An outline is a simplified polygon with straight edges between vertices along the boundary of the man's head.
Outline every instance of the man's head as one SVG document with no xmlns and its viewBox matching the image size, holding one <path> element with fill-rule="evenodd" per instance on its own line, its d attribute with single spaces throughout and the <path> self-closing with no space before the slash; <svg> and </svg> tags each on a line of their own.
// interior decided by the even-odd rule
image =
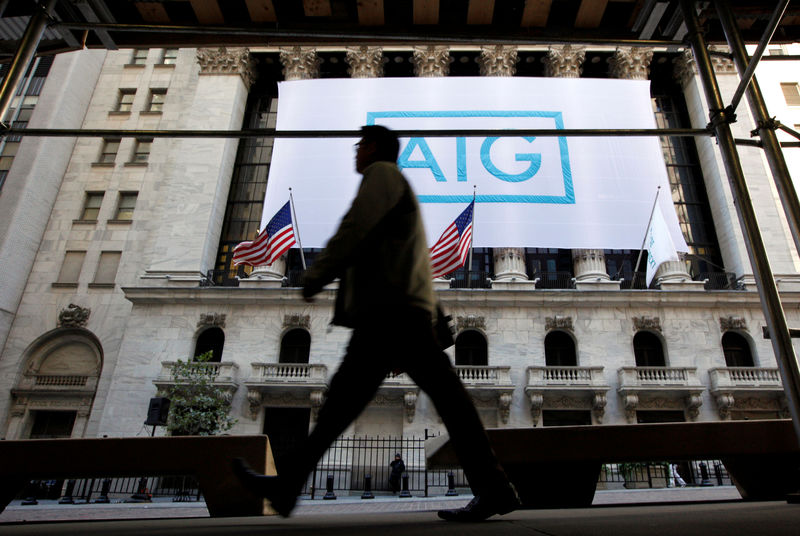
<svg viewBox="0 0 800 536">
<path fill-rule="evenodd" d="M 377 125 L 362 126 L 361 131 L 362 138 L 357 145 L 356 160 L 356 170 L 361 173 L 366 167 L 375 162 L 380 161 L 396 162 L 399 154 L 399 141 L 396 135 L 392 131 L 385 127 Z"/>
</svg>

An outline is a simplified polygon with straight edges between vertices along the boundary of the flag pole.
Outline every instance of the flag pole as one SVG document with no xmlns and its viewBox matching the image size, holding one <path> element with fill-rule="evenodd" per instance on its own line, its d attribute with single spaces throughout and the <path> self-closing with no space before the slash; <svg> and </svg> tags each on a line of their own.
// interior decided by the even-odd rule
<svg viewBox="0 0 800 536">
<path fill-rule="evenodd" d="M 472 262 L 473 254 L 473 250 L 475 227 L 475 211 L 476 189 L 476 185 L 473 185 L 473 203 L 472 225 L 473 229 L 470 238 L 470 247 L 468 264 L 466 274 L 467 282 L 467 288 L 471 288 L 470 274 Z"/>
<path fill-rule="evenodd" d="M 295 224 L 294 226 L 294 230 L 297 240 L 298 246 L 300 251 L 301 261 L 302 267 L 305 272 L 306 268 L 306 264 L 305 260 L 302 246 L 299 231 L 299 223 L 297 219 L 294 205 L 292 191 L 292 187 L 288 188 L 289 192 L 290 204 L 292 213 L 292 217 Z"/>
<path fill-rule="evenodd" d="M 634 279 L 637 272 L 644 248 L 647 236 L 652 220 L 656 206 L 657 201 L 660 191 L 661 186 L 657 186 L 657 190 L 651 211 L 645 231 L 645 233 L 636 263 L 634 270 Z"/>
</svg>

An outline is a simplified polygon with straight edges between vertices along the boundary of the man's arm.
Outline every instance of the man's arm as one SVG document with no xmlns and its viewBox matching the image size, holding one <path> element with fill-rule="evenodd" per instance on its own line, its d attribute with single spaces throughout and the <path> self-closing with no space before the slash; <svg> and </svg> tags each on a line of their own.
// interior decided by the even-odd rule
<svg viewBox="0 0 800 536">
<path fill-rule="evenodd" d="M 366 237 L 384 217 L 399 201 L 403 192 L 402 183 L 392 172 L 392 168 L 374 165 L 367 169 L 356 196 L 349 210 L 343 218 L 335 234 L 328 242 L 324 250 L 318 255 L 313 264 L 305 273 L 303 295 L 308 298 L 316 294 L 327 284 L 339 276 L 348 265 Z"/>
</svg>

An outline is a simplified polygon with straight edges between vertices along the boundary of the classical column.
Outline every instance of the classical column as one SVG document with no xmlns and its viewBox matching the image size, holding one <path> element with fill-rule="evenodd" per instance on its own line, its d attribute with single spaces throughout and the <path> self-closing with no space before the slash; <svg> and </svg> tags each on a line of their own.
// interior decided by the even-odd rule
<svg viewBox="0 0 800 536">
<path fill-rule="evenodd" d="M 203 279 L 204 274 L 214 266 L 238 144 L 236 138 L 209 138 L 205 139 L 179 139 L 174 141 L 173 159 L 164 165 L 163 174 L 170 180 L 160 182 L 156 205 L 152 210 L 152 217 L 158 219 L 161 232 L 155 237 L 153 245 L 153 261 L 143 277 L 151 285 L 160 281 L 171 286 L 197 286 Z M 187 110 L 182 115 L 183 128 L 187 130 L 200 129 L 240 130 L 242 125 L 248 92 L 255 74 L 254 62 L 247 48 L 221 48 L 214 49 L 198 49 L 196 54 L 199 70 L 196 86 Z M 173 88 L 180 95 L 181 88 Z"/>
<path fill-rule="evenodd" d="M 647 80 L 649 75 L 649 67 L 653 54 L 653 49 L 642 47 L 633 47 L 629 48 L 618 48 L 609 60 L 611 74 L 616 78 L 636 80 Z M 691 283 L 691 277 L 683 261 L 667 261 L 660 266 L 654 278 L 660 288 L 679 290 L 679 289 L 669 283 L 674 283 L 682 287 L 687 283 Z M 697 286 L 689 284 L 689 288 Z"/>
<path fill-rule="evenodd" d="M 412 61 L 415 75 L 419 77 L 428 77 L 447 76 L 449 72 L 449 64 L 452 62 L 449 54 L 449 47 L 443 46 L 420 46 L 413 49 Z"/>
<path fill-rule="evenodd" d="M 280 50 L 280 59 L 283 69 L 284 80 L 288 81 L 312 79 L 318 77 L 321 61 L 314 48 L 296 46 Z M 277 287 L 277 282 L 281 282 L 286 272 L 286 253 L 269 265 L 260 265 L 254 267 L 248 279 L 266 282 Z"/>
<path fill-rule="evenodd" d="M 568 45 L 551 47 L 543 59 L 545 70 L 545 75 L 549 77 L 572 78 L 579 78 L 582 71 L 581 65 L 585 59 L 585 48 Z M 606 271 L 604 252 L 602 249 L 572 249 L 573 270 L 576 281 L 576 288 L 586 287 L 585 283 L 608 282 L 610 278 Z M 611 285 L 614 289 L 619 287 Z M 604 288 L 609 285 L 603 285 Z"/>
<path fill-rule="evenodd" d="M 516 64 L 518 60 L 517 48 L 513 46 L 496 45 L 482 48 L 478 60 L 481 76 L 513 76 L 516 71 Z M 494 281 L 528 281 L 525 265 L 524 248 L 507 248 L 493 248 L 493 255 L 495 276 Z"/>
<path fill-rule="evenodd" d="M 383 76 L 384 59 L 381 47 L 360 46 L 348 48 L 346 52 L 346 61 L 349 66 L 348 71 L 351 78 L 374 78 Z"/>
</svg>

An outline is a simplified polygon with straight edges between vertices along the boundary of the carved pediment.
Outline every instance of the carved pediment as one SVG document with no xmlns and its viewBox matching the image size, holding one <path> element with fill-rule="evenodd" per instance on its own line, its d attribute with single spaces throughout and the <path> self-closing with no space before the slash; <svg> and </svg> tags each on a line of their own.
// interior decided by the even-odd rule
<svg viewBox="0 0 800 536">
<path fill-rule="evenodd" d="M 554 317 L 546 317 L 545 322 L 545 327 L 547 331 L 556 330 L 562 330 L 572 332 L 574 331 L 573 322 L 572 317 L 556 316 Z"/>
<path fill-rule="evenodd" d="M 747 330 L 747 325 L 745 319 L 742 317 L 727 316 L 729 317 L 720 317 L 719 320 L 720 324 L 720 328 L 722 331 L 733 330 Z"/>
<path fill-rule="evenodd" d="M 226 314 L 220 313 L 202 313 L 197 323 L 197 328 L 212 327 L 217 327 L 224 328 L 226 320 Z"/>
<path fill-rule="evenodd" d="M 292 314 L 284 315 L 283 324 L 283 328 L 301 328 L 310 329 L 310 315 Z"/>
<path fill-rule="evenodd" d="M 641 317 L 632 317 L 634 327 L 637 331 L 640 330 L 649 330 L 661 332 L 662 330 L 660 322 L 660 318 L 655 317 L 639 316 Z"/>
<path fill-rule="evenodd" d="M 484 316 L 466 315 L 468 316 L 457 316 L 457 330 L 460 331 L 466 329 L 477 329 L 484 330 L 486 329 L 485 318 Z"/>
</svg>

